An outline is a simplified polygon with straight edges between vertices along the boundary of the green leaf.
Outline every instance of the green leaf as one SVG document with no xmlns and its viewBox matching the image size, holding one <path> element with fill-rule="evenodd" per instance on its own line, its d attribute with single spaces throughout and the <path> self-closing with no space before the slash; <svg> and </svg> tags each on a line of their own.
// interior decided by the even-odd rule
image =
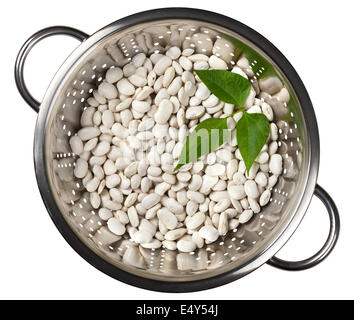
<svg viewBox="0 0 354 320">
<path fill-rule="evenodd" d="M 221 100 L 227 103 L 233 104 L 242 108 L 249 94 L 251 89 L 251 85 L 249 80 L 238 74 L 233 73 L 229 71 L 223 70 L 195 70 L 195 71 L 201 80 L 208 88 L 211 92 Z"/>
<path fill-rule="evenodd" d="M 270 130 L 269 122 L 265 115 L 261 114 L 249 114 L 244 112 L 243 116 L 238 122 L 236 128 L 238 145 L 243 159 L 245 163 L 248 173 L 254 161 L 257 157 L 268 138 Z"/>
<path fill-rule="evenodd" d="M 227 141 L 228 136 L 227 123 L 227 118 L 210 118 L 201 122 L 195 129 L 187 138 L 185 144 L 183 148 L 177 165 L 174 170 L 175 171 L 182 167 L 184 165 L 188 163 L 196 161 L 198 158 L 215 150 Z"/>
</svg>

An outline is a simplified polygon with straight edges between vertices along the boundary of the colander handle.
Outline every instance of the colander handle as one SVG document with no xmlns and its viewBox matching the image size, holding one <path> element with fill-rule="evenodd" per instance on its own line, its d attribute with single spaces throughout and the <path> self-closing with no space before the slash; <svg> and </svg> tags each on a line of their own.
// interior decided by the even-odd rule
<svg viewBox="0 0 354 320">
<path fill-rule="evenodd" d="M 336 206 L 333 200 L 325 190 L 321 186 L 317 185 L 316 186 L 314 194 L 320 199 L 325 206 L 329 215 L 330 221 L 330 229 L 328 237 L 324 245 L 316 254 L 309 258 L 301 261 L 287 261 L 274 257 L 270 259 L 267 263 L 273 266 L 284 270 L 295 271 L 303 270 L 308 269 L 315 266 L 324 260 L 331 252 L 335 246 L 337 241 L 340 229 L 340 220 L 338 211 Z"/>
<path fill-rule="evenodd" d="M 27 87 L 25 83 L 24 76 L 24 67 L 26 59 L 29 53 L 36 44 L 42 40 L 48 37 L 56 35 L 67 35 L 82 41 L 86 40 L 89 36 L 85 33 L 79 30 L 70 27 L 62 26 L 53 26 L 41 30 L 32 35 L 24 44 L 20 50 L 16 60 L 15 67 L 15 79 L 17 87 L 21 95 L 34 111 L 39 112 L 40 103 L 32 96 Z"/>
</svg>

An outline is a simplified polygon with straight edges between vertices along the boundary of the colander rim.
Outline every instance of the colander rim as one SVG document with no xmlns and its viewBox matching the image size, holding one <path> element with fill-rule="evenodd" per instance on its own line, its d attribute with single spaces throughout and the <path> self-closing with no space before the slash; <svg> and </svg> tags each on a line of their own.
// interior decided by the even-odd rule
<svg viewBox="0 0 354 320">
<path fill-rule="evenodd" d="M 294 68 L 281 52 L 270 42 L 256 31 L 238 21 L 223 15 L 199 9 L 189 8 L 162 8 L 137 13 L 118 20 L 97 31 L 73 51 L 69 57 L 60 68 L 53 79 L 47 91 L 41 104 L 36 126 L 34 144 L 34 158 L 36 177 L 41 195 L 49 214 L 59 231 L 72 248 L 83 258 L 92 265 L 109 276 L 128 284 L 145 289 L 164 292 L 189 292 L 210 289 L 238 279 L 257 269 L 277 253 L 289 239 L 297 228 L 305 214 L 312 197 L 316 184 L 319 165 L 319 139 L 317 123 L 311 100 L 303 83 Z M 51 192 L 50 184 L 46 161 L 46 134 L 48 126 L 50 110 L 60 86 L 68 75 L 72 67 L 79 61 L 83 54 L 104 38 L 134 25 L 172 19 L 191 20 L 212 23 L 236 33 L 245 38 L 266 53 L 278 66 L 291 84 L 302 107 L 307 131 L 309 164 L 307 170 L 307 179 L 292 218 L 287 225 L 267 247 L 266 249 L 244 264 L 236 268 L 209 278 L 182 282 L 157 280 L 141 277 L 125 271 L 113 265 L 99 256 L 83 243 L 68 224 L 61 213 Z"/>
</svg>

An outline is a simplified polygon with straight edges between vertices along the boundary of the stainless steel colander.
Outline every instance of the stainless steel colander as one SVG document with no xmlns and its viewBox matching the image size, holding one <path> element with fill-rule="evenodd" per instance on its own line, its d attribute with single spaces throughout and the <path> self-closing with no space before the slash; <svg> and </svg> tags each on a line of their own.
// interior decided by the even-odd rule
<svg viewBox="0 0 354 320">
<path fill-rule="evenodd" d="M 255 31 L 232 19 L 210 12 L 193 9 L 171 8 L 143 12 L 118 20 L 90 36 L 78 30 L 66 27 L 52 27 L 39 31 L 26 41 L 17 58 L 15 72 L 17 86 L 24 99 L 39 114 L 35 133 L 34 154 L 35 168 L 40 191 L 50 216 L 68 243 L 86 260 L 100 270 L 117 279 L 142 288 L 171 292 L 195 291 L 215 287 L 240 278 L 267 262 L 276 267 L 289 270 L 302 270 L 318 264 L 330 253 L 336 242 L 339 231 L 339 217 L 335 204 L 327 193 L 316 184 L 319 162 L 319 141 L 317 123 L 310 99 L 300 78 L 285 57 L 269 42 Z M 259 90 L 258 82 L 278 77 L 290 93 L 291 99 L 287 104 L 267 93 L 260 94 L 273 107 L 279 127 L 279 148 L 284 160 L 284 170 L 277 184 L 273 189 L 270 203 L 249 223 L 230 232 L 216 242 L 189 254 L 165 249 L 140 249 L 136 252 L 141 258 L 142 264 L 137 266 L 124 264 L 122 257 L 129 241 L 123 239 L 118 241 L 109 232 L 95 210 L 91 206 L 81 181 L 73 176 L 73 169 L 77 157 L 71 150 L 67 139 L 80 128 L 80 116 L 88 98 L 110 66 L 124 66 L 137 53 L 163 52 L 174 44 L 186 48 L 190 47 L 201 53 L 215 52 L 232 65 L 243 55 L 249 60 L 254 76 L 252 80 L 255 89 Z M 41 40 L 51 35 L 68 35 L 82 41 L 61 67 L 52 81 L 41 103 L 37 102 L 29 92 L 24 82 L 23 69 L 26 58 L 33 46 Z M 330 232 L 326 243 L 318 253 L 306 260 L 295 262 L 284 261 L 273 257 L 297 229 L 314 193 L 325 205 L 330 217 Z"/>
</svg>

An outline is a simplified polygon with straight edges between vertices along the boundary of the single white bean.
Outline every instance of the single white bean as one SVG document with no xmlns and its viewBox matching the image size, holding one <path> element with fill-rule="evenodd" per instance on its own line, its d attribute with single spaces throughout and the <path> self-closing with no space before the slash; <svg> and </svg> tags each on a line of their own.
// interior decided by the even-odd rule
<svg viewBox="0 0 354 320">
<path fill-rule="evenodd" d="M 187 193 L 187 195 L 188 199 L 192 200 L 200 204 L 202 204 L 205 200 L 205 198 L 203 194 L 199 192 L 195 191 L 188 190 Z"/>
<path fill-rule="evenodd" d="M 178 241 L 177 242 L 177 249 L 181 252 L 187 253 L 192 252 L 196 249 L 196 244 L 190 239 L 183 239 L 183 238 Z"/>
<path fill-rule="evenodd" d="M 197 202 L 190 200 L 189 200 L 186 206 L 186 212 L 188 216 L 192 216 L 193 215 L 197 212 L 198 208 L 199 207 Z"/>
<path fill-rule="evenodd" d="M 204 223 L 205 219 L 206 218 L 204 213 L 202 212 L 198 212 L 194 214 L 193 214 L 188 221 L 185 222 L 187 229 L 191 229 L 194 230 L 196 229 Z"/>
<path fill-rule="evenodd" d="M 212 69 L 216 69 L 227 70 L 228 68 L 228 67 L 225 61 L 218 57 L 214 55 L 212 55 L 209 59 L 209 64 Z"/>
<path fill-rule="evenodd" d="M 244 187 L 245 192 L 247 196 L 254 199 L 258 197 L 259 195 L 259 193 L 256 182 L 253 180 L 249 180 L 245 182 Z"/>
<path fill-rule="evenodd" d="M 204 239 L 210 242 L 213 242 L 217 240 L 219 236 L 218 230 L 212 226 L 210 225 L 205 225 L 207 226 L 203 226 L 199 231 L 199 236 Z"/>
<path fill-rule="evenodd" d="M 205 112 L 205 108 L 202 106 L 197 106 L 195 107 L 191 107 L 187 108 L 186 114 L 186 118 L 190 120 L 197 119 L 199 119 Z"/>
<path fill-rule="evenodd" d="M 113 233 L 117 235 L 123 235 L 125 232 L 125 228 L 123 224 L 116 218 L 112 217 L 107 222 L 107 226 L 109 230 Z"/>
<path fill-rule="evenodd" d="M 163 246 L 167 249 L 173 251 L 177 249 L 177 245 L 175 241 L 163 240 L 165 241 L 162 241 Z"/>
<path fill-rule="evenodd" d="M 273 154 L 270 159 L 269 166 L 270 171 L 274 174 L 276 175 L 280 175 L 282 171 L 282 164 L 283 160 L 281 155 L 277 154 Z"/>
<path fill-rule="evenodd" d="M 113 84 L 106 82 L 102 82 L 98 87 L 98 94 L 108 99 L 114 99 L 118 96 L 118 92 L 116 88 Z"/>
<path fill-rule="evenodd" d="M 106 154 L 110 151 L 110 143 L 106 141 L 102 141 L 97 144 L 97 145 L 92 151 L 93 155 L 98 156 L 102 156 Z"/>
<path fill-rule="evenodd" d="M 210 95 L 211 94 L 209 90 L 203 83 L 199 83 L 197 87 L 197 92 L 196 90 L 195 96 L 201 100 L 202 101 L 207 99 Z"/>
<path fill-rule="evenodd" d="M 184 207 L 174 199 L 173 198 L 170 198 L 166 199 L 165 205 L 169 210 L 175 214 L 182 214 L 184 210 Z"/>
<path fill-rule="evenodd" d="M 157 62 L 155 65 L 154 70 L 153 68 L 154 72 L 158 75 L 160 75 L 164 74 L 164 73 L 169 66 L 171 66 L 172 62 L 172 60 L 170 57 L 166 56 L 162 56 Z"/>
<path fill-rule="evenodd" d="M 178 221 L 175 215 L 170 211 L 166 208 L 162 208 L 157 211 L 157 215 L 160 220 L 163 224 L 168 230 L 172 230 L 175 229 L 178 223 Z"/>
<path fill-rule="evenodd" d="M 132 207 L 128 208 L 128 212 L 127 210 L 129 220 L 131 225 L 134 227 L 138 227 L 139 223 L 139 218 L 136 210 L 135 207 L 131 206 Z"/>
<path fill-rule="evenodd" d="M 110 83 L 115 83 L 120 80 L 123 76 L 123 72 L 121 68 L 118 67 L 114 67 L 109 69 L 108 70 L 106 73 L 106 81 Z"/>
<path fill-rule="evenodd" d="M 166 51 L 166 56 L 170 57 L 171 59 L 175 60 L 179 58 L 181 54 L 181 51 L 179 47 L 175 46 L 174 46 L 170 48 Z"/>
<path fill-rule="evenodd" d="M 226 172 L 226 170 L 225 165 L 221 164 L 215 164 L 210 166 L 210 165 L 206 167 L 205 173 L 210 176 L 221 176 L 225 174 Z"/>
<path fill-rule="evenodd" d="M 278 140 L 278 128 L 276 124 L 275 123 L 271 123 L 270 126 L 270 136 L 272 141 L 274 141 Z"/>
<path fill-rule="evenodd" d="M 225 236 L 227 233 L 229 229 L 228 222 L 228 217 L 226 213 L 227 212 L 222 212 L 220 215 L 218 227 L 218 232 L 220 236 Z"/>
<path fill-rule="evenodd" d="M 80 158 L 76 161 L 74 172 L 75 177 L 80 178 L 84 178 L 86 175 L 88 171 L 88 163 L 84 159 Z"/>
<path fill-rule="evenodd" d="M 229 185 L 228 187 L 228 191 L 229 195 L 232 199 L 239 200 L 243 199 L 246 195 L 244 186 L 242 185 Z"/>
<path fill-rule="evenodd" d="M 100 208 L 98 212 L 99 217 L 103 220 L 106 221 L 113 217 L 111 210 L 104 208 Z"/>
<path fill-rule="evenodd" d="M 179 228 L 177 229 L 168 231 L 165 235 L 164 237 L 166 240 L 173 241 L 178 239 L 182 237 L 187 231 L 187 229 L 183 228 Z"/>
<path fill-rule="evenodd" d="M 271 197 L 271 191 L 269 190 L 265 190 L 262 194 L 260 198 L 259 204 L 262 206 L 265 206 L 269 201 Z"/>
<path fill-rule="evenodd" d="M 144 198 L 142 202 L 143 207 L 147 209 L 149 209 L 154 206 L 160 201 L 161 198 L 162 197 L 157 194 L 150 194 Z"/>
<path fill-rule="evenodd" d="M 251 210 L 246 210 L 244 211 L 243 211 L 239 217 L 239 223 L 244 224 L 248 222 L 253 216 L 253 211 Z"/>
<path fill-rule="evenodd" d="M 214 206 L 214 212 L 219 213 L 224 212 L 231 204 L 231 200 L 229 199 L 224 199 L 220 201 Z"/>
<path fill-rule="evenodd" d="M 160 104 L 154 116 L 156 123 L 161 124 L 161 125 L 166 123 L 170 117 L 172 113 L 173 109 L 173 106 L 170 100 L 166 99 L 160 103 Z"/>
<path fill-rule="evenodd" d="M 135 89 L 134 87 L 127 79 L 123 78 L 124 79 L 119 80 L 117 84 L 117 86 L 119 93 L 123 95 L 130 96 L 134 94 L 135 93 Z"/>
<path fill-rule="evenodd" d="M 192 69 L 193 65 L 191 61 L 192 60 L 190 60 L 186 57 L 185 56 L 181 56 L 179 59 L 179 63 L 182 67 L 184 70 L 189 71 Z"/>
<path fill-rule="evenodd" d="M 100 129 L 95 127 L 86 127 L 79 130 L 78 133 L 79 138 L 83 141 L 87 141 L 92 139 L 100 135 L 101 133 Z"/>
</svg>

